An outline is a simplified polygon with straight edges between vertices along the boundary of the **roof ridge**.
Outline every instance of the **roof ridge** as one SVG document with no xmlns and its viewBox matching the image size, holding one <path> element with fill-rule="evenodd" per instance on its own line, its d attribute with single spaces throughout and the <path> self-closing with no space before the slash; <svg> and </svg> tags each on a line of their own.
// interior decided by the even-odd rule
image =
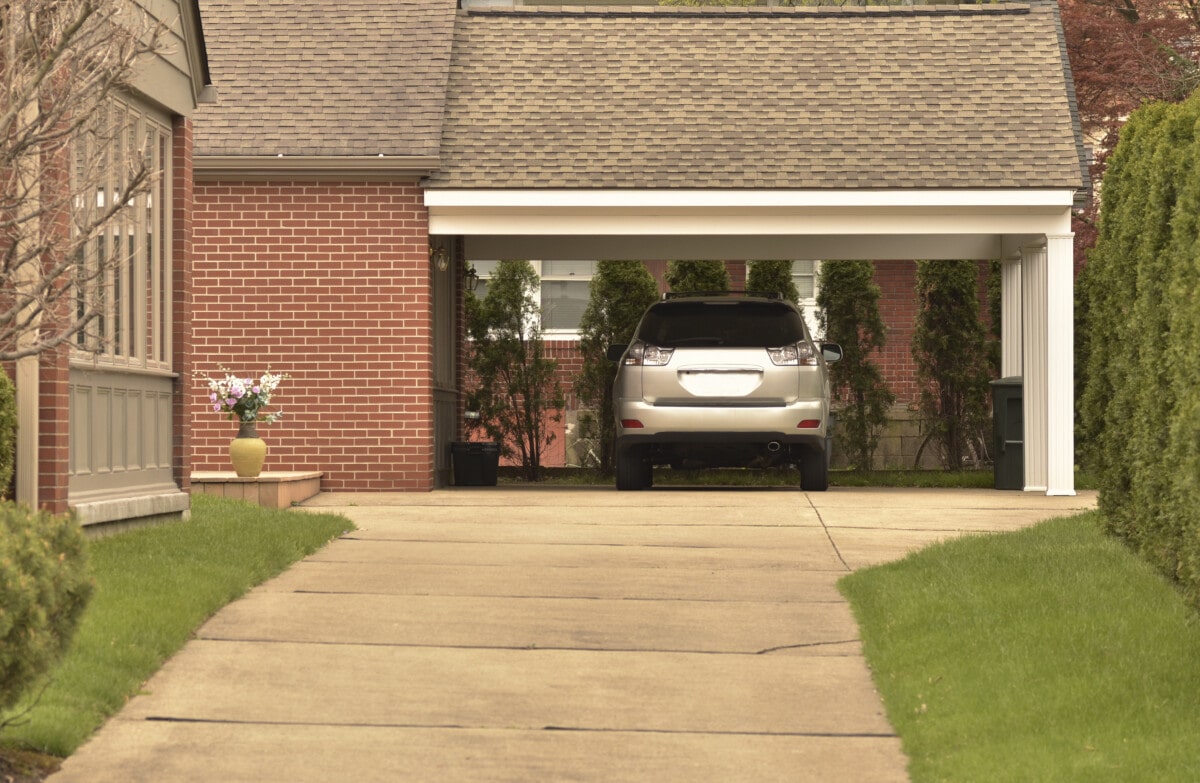
<svg viewBox="0 0 1200 783">
<path fill-rule="evenodd" d="M 990 2 L 979 0 L 979 2 L 955 3 L 930 2 L 914 5 L 826 5 L 804 6 L 715 6 L 597 5 L 567 6 L 539 5 L 470 7 L 463 12 L 470 16 L 612 17 L 666 16 L 679 17 L 745 17 L 802 16 L 841 17 L 890 16 L 1006 15 L 1028 13 L 1032 6 L 1027 2 Z"/>
</svg>

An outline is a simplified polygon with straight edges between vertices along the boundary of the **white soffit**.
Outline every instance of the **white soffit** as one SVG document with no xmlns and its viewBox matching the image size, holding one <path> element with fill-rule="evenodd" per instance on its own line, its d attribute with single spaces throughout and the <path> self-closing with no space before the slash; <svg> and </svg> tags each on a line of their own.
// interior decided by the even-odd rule
<svg viewBox="0 0 1200 783">
<path fill-rule="evenodd" d="M 1073 190 L 847 190 L 843 191 L 713 190 L 426 190 L 425 201 L 430 217 L 431 235 L 519 235 L 568 236 L 707 235 L 968 234 L 1036 234 L 1069 232 Z"/>
</svg>

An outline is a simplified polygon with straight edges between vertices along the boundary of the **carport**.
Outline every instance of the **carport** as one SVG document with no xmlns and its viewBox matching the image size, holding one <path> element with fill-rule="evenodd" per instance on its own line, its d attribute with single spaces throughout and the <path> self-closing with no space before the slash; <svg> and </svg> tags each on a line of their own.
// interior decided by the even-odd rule
<svg viewBox="0 0 1200 783">
<path fill-rule="evenodd" d="M 460 11 L 450 72 L 439 172 L 429 179 L 425 195 L 432 239 L 459 248 L 466 258 L 983 259 L 1004 262 L 1002 375 L 1024 377 L 1025 490 L 1053 495 L 1073 495 L 1073 204 L 1089 185 L 1056 3 L 1040 1 L 1022 4 L 776 8 L 521 8 Z"/>
</svg>

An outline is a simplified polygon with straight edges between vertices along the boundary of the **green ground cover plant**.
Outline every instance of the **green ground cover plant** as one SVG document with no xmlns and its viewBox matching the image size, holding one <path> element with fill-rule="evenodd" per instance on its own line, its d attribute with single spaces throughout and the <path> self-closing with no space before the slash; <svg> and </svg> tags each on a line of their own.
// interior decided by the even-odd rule
<svg viewBox="0 0 1200 783">
<path fill-rule="evenodd" d="M 27 748 L 61 757 L 69 755 L 130 697 L 214 612 L 354 526 L 344 516 L 269 509 L 210 496 L 194 495 L 191 521 L 133 530 L 90 541 L 89 551 L 96 588 L 69 651 L 51 672 L 49 682 L 36 704 L 15 724 L 0 734 L 0 752 Z"/>
<path fill-rule="evenodd" d="M 1179 590 L 1118 542 L 1103 534 L 1098 512 L 1057 519 L 1015 533 L 962 538 L 929 547 L 900 561 L 854 572 L 839 583 L 859 621 L 866 655 L 891 720 L 903 741 L 913 780 L 1062 781 L 1159 781 L 1200 779 L 1200 618 L 1187 606 Z"/>
</svg>

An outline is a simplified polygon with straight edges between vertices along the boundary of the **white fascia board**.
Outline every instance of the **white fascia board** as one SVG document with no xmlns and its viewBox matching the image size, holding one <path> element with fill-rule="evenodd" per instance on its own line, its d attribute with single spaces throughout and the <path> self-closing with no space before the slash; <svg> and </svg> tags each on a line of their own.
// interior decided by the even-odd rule
<svg viewBox="0 0 1200 783">
<path fill-rule="evenodd" d="M 635 236 L 880 235 L 949 234 L 1034 235 L 1069 231 L 1073 192 L 1069 190 L 885 191 L 425 191 L 430 234 L 472 236 Z"/>
<path fill-rule="evenodd" d="M 1031 189 L 961 190 L 569 190 L 448 190 L 426 189 L 425 204 L 431 208 L 568 209 L 590 208 L 601 209 L 658 208 L 675 209 L 852 208 L 893 207 L 940 207 L 1021 208 L 1072 207 L 1075 194 L 1074 190 Z"/>
</svg>

